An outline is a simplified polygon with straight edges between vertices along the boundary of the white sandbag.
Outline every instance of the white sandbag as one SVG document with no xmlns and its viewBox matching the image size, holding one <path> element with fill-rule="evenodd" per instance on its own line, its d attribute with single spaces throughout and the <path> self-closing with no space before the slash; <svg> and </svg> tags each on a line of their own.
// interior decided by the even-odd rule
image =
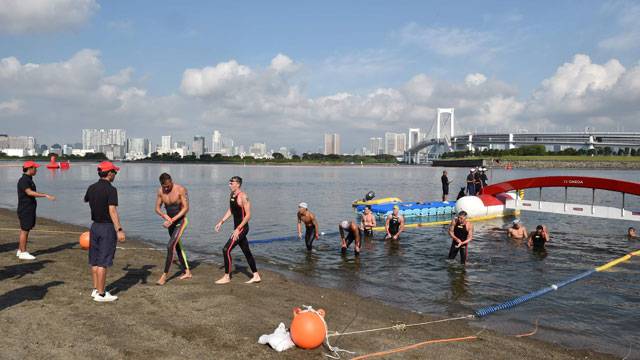
<svg viewBox="0 0 640 360">
<path fill-rule="evenodd" d="M 275 350 L 279 352 L 295 347 L 295 345 L 291 339 L 290 334 L 287 330 L 284 323 L 280 323 L 278 327 L 275 329 L 274 333 L 260 336 L 258 342 L 261 344 L 268 344 Z"/>
</svg>

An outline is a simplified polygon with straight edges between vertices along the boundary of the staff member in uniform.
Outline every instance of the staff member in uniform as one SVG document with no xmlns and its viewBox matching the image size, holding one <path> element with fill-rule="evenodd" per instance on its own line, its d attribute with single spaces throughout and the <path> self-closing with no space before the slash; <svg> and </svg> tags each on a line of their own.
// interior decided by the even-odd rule
<svg viewBox="0 0 640 360">
<path fill-rule="evenodd" d="M 45 197 L 49 200 L 54 201 L 56 197 L 43 193 L 36 192 L 36 186 L 33 180 L 33 176 L 37 174 L 37 169 L 40 165 L 32 161 L 26 161 L 23 165 L 23 174 L 17 183 L 18 203 L 17 212 L 20 225 L 19 246 L 16 255 L 20 260 L 35 260 L 35 256 L 31 255 L 27 250 L 27 243 L 30 230 L 33 229 L 36 223 L 36 214 L 37 202 L 36 198 L 41 197 Z"/>
<path fill-rule="evenodd" d="M 115 301 L 118 297 L 110 294 L 105 288 L 107 272 L 107 268 L 113 265 L 113 260 L 115 253 L 117 241 L 125 242 L 125 234 L 122 228 L 117 210 L 118 202 L 117 189 L 111 185 L 120 169 L 110 162 L 104 160 L 98 166 L 99 181 L 91 185 L 87 190 L 84 201 L 89 203 L 91 210 L 91 217 L 93 222 L 90 232 L 89 265 L 91 266 L 94 289 L 92 293 L 93 300 L 99 302 L 108 302 Z"/>
</svg>

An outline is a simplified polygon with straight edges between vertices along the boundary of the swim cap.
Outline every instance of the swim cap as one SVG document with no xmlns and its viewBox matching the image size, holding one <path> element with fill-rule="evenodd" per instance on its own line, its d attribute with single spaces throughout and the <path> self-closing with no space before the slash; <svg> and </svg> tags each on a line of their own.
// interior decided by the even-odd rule
<svg viewBox="0 0 640 360">
<path fill-rule="evenodd" d="M 398 205 L 394 205 L 393 208 L 394 209 L 398 209 L 399 211 L 399 206 Z"/>
<path fill-rule="evenodd" d="M 303 202 L 302 202 L 297 206 L 300 208 L 302 208 L 307 209 L 308 207 L 307 203 Z"/>
<path fill-rule="evenodd" d="M 474 172 L 477 170 L 475 168 L 471 168 L 470 171 L 470 172 Z"/>
<path fill-rule="evenodd" d="M 519 224 L 521 222 L 520 219 L 514 219 L 512 223 L 515 225 L 515 224 Z"/>
<path fill-rule="evenodd" d="M 346 221 L 342 221 L 340 225 L 343 229 L 348 229 L 349 225 L 349 222 L 345 220 Z"/>
</svg>

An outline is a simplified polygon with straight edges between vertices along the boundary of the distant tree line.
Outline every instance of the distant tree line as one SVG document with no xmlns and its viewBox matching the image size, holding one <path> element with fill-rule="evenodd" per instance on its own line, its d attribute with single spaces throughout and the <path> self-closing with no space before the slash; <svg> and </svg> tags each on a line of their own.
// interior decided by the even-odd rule
<svg viewBox="0 0 640 360">
<path fill-rule="evenodd" d="M 103 153 L 99 152 L 97 153 L 88 153 L 84 156 L 72 155 L 56 155 L 56 161 L 90 161 L 107 160 L 107 156 Z M 44 161 L 49 161 L 52 154 L 45 156 L 40 155 L 32 156 L 19 157 L 17 156 L 10 156 L 5 153 L 0 151 L 0 159 L 9 160 L 21 160 Z"/>
<path fill-rule="evenodd" d="M 498 149 L 485 149 L 481 151 L 457 151 L 442 154 L 442 158 L 449 158 L 482 157 L 526 156 L 589 156 L 593 155 L 606 156 L 640 156 L 640 149 L 630 148 L 620 148 L 615 151 L 610 147 L 598 147 L 593 150 L 568 148 L 560 151 L 547 151 L 545 145 L 529 145 L 511 149 L 500 150 Z"/>
<path fill-rule="evenodd" d="M 195 163 L 294 163 L 303 162 L 328 163 L 397 163 L 396 157 L 391 155 L 362 156 L 358 155 L 325 155 L 317 153 L 303 153 L 302 156 L 294 155 L 289 159 L 282 154 L 277 152 L 272 154 L 272 158 L 264 159 L 260 159 L 250 156 L 240 157 L 239 155 L 231 156 L 203 154 L 198 158 L 193 154 L 181 157 L 179 153 L 169 153 L 159 154 L 155 152 L 145 159 L 135 160 L 141 162 L 172 162 Z"/>
</svg>

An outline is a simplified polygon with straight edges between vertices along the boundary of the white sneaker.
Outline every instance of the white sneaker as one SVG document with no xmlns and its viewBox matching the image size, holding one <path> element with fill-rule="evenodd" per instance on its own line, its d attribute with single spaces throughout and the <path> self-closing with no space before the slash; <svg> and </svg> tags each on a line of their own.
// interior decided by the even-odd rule
<svg viewBox="0 0 640 360">
<path fill-rule="evenodd" d="M 94 298 L 97 294 L 98 296 L 98 292 L 97 289 L 93 289 L 92 294 L 91 292 L 91 297 Z"/>
<path fill-rule="evenodd" d="M 24 251 L 26 252 L 20 252 L 18 256 L 19 259 L 22 260 L 35 260 L 36 258 L 36 257 L 32 255 L 28 252 Z"/>
<path fill-rule="evenodd" d="M 93 299 L 94 301 L 99 302 L 111 302 L 117 300 L 118 298 L 117 296 L 111 295 L 107 290 L 104 295 L 105 296 L 100 296 L 98 293 Z"/>
<path fill-rule="evenodd" d="M 17 250 L 16 256 L 19 257 L 22 252 L 19 250 Z"/>
</svg>

